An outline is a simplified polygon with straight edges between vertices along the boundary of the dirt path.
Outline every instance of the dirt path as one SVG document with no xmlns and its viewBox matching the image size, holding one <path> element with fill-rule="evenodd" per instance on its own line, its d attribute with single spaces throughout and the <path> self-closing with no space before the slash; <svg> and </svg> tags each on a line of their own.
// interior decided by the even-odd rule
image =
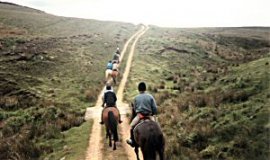
<svg viewBox="0 0 270 160">
<path fill-rule="evenodd" d="M 124 90 L 127 80 L 131 67 L 133 57 L 135 49 L 136 44 L 138 40 L 148 29 L 148 27 L 146 27 L 143 32 L 140 33 L 136 38 L 132 45 L 127 62 L 127 63 L 124 74 L 119 86 L 117 94 L 118 100 L 119 102 L 118 107 L 120 111 L 121 114 L 125 114 L 129 112 L 129 105 L 124 103 L 123 100 L 123 96 Z M 136 157 L 133 149 L 126 143 L 125 144 L 125 140 L 129 138 L 130 137 L 129 133 L 130 135 L 129 129 L 130 131 L 129 121 L 127 117 L 126 116 L 122 116 L 123 118 L 123 122 L 120 126 L 120 130 L 122 139 L 124 140 L 124 143 L 122 144 L 125 149 L 129 160 L 136 160 Z M 140 155 L 141 159 L 142 159 L 141 153 Z"/>
<path fill-rule="evenodd" d="M 102 95 L 105 88 L 104 86 L 101 92 L 98 97 L 95 107 L 87 108 L 86 112 L 85 117 L 86 120 L 93 119 L 93 123 L 92 130 L 90 134 L 89 146 L 86 153 L 86 160 L 101 160 L 103 159 L 102 148 L 101 125 L 99 124 L 101 111 L 102 109 L 101 105 L 102 103 Z M 124 47 L 121 53 L 120 61 L 121 61 L 125 53 L 130 42 L 136 37 L 136 38 L 132 46 L 125 71 L 123 75 L 123 78 L 120 83 L 117 95 L 118 99 L 119 99 L 117 105 L 119 108 L 121 114 L 124 115 L 128 112 L 128 106 L 122 102 L 124 89 L 127 79 L 131 65 L 132 58 L 135 47 L 135 45 L 141 35 L 145 32 L 147 28 L 143 27 L 141 29 L 132 36 L 129 39 L 124 46 Z M 121 135 L 122 139 L 126 139 L 129 135 L 125 132 L 129 130 L 128 126 L 129 127 L 127 119 L 123 116 L 122 116 L 124 121 L 120 126 Z M 128 157 L 131 157 L 131 147 L 130 147 L 125 144 L 123 145 L 127 153 Z M 132 156 L 134 156 L 133 152 Z"/>
</svg>

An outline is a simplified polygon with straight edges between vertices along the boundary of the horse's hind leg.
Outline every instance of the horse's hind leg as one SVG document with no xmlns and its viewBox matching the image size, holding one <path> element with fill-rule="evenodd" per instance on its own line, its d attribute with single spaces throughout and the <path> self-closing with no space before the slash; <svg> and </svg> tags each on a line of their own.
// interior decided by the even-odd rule
<svg viewBox="0 0 270 160">
<path fill-rule="evenodd" d="M 139 155 L 139 150 L 137 146 L 136 145 L 134 150 L 136 154 L 137 160 L 140 160 Z"/>
<path fill-rule="evenodd" d="M 114 76 L 113 79 L 114 84 L 116 84 L 116 78 Z"/>
<path fill-rule="evenodd" d="M 116 141 L 114 141 L 113 151 L 114 150 L 116 150 Z"/>
<path fill-rule="evenodd" d="M 106 129 L 106 140 L 109 136 L 109 131 L 110 130 Z"/>
<path fill-rule="evenodd" d="M 106 132 L 106 139 L 109 137 L 108 132 Z"/>
<path fill-rule="evenodd" d="M 109 144 L 110 148 L 112 145 L 111 138 L 111 134 L 112 133 L 108 132 Z"/>
</svg>

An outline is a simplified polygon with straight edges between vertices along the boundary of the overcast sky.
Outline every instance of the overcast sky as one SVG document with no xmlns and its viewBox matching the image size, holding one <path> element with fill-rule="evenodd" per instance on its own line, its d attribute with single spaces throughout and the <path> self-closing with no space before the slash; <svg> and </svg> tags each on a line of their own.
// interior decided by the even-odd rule
<svg viewBox="0 0 270 160">
<path fill-rule="evenodd" d="M 252 26 L 270 26 L 270 0 L 1 0 L 16 3 L 22 5 L 31 7 L 42 10 L 48 13 L 62 16 L 86 18 L 104 20 L 122 21 L 126 22 L 152 24 L 167 27 L 209 27 Z"/>
</svg>

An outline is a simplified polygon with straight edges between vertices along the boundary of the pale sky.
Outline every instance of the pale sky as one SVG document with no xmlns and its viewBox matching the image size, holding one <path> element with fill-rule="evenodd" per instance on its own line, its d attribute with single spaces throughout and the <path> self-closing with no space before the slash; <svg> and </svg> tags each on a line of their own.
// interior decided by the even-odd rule
<svg viewBox="0 0 270 160">
<path fill-rule="evenodd" d="M 251 26 L 270 26 L 270 0 L 1 0 L 15 3 L 26 6 L 36 8 L 55 15 L 73 17 L 85 18 L 101 20 L 107 20 L 129 22 L 137 24 L 138 23 L 151 24 L 166 27 L 228 27 Z"/>
</svg>

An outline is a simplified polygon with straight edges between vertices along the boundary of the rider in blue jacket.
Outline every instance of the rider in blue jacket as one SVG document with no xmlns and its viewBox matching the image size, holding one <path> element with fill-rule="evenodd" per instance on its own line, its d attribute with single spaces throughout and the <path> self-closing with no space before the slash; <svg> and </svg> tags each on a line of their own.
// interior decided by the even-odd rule
<svg viewBox="0 0 270 160">
<path fill-rule="evenodd" d="M 134 119 L 132 121 L 130 125 L 131 125 L 130 136 L 131 136 L 130 139 L 126 140 L 127 143 L 133 147 L 134 147 L 134 139 L 133 130 L 135 126 L 139 123 L 140 119 L 144 117 L 148 117 L 150 120 L 154 120 L 153 114 L 154 115 L 158 114 L 157 113 L 157 106 L 154 98 L 151 94 L 147 93 L 146 92 L 146 85 L 144 82 L 140 82 L 138 86 L 138 91 L 139 89 L 140 94 L 135 97 L 134 104 L 136 115 Z"/>
</svg>

